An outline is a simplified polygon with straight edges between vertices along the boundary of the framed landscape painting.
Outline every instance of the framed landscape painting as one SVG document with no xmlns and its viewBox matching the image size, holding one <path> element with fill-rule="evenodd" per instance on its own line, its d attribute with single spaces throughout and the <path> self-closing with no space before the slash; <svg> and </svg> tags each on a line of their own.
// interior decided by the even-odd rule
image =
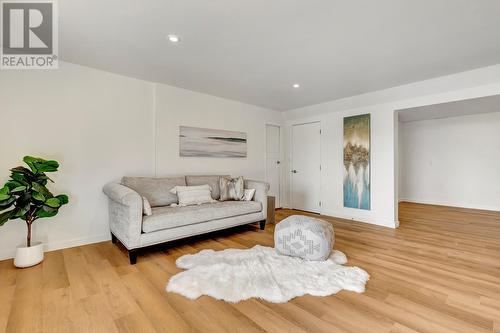
<svg viewBox="0 0 500 333">
<path fill-rule="evenodd" d="M 180 157 L 247 157 L 247 140 L 246 133 L 240 132 L 192 127 L 180 126 L 179 132 L 180 152 Z"/>
<path fill-rule="evenodd" d="M 344 131 L 343 154 L 344 169 L 343 184 L 343 191 L 344 207 L 355 208 L 369 210 L 371 206 L 370 177 L 370 114 L 361 115 L 344 118 Z"/>
</svg>

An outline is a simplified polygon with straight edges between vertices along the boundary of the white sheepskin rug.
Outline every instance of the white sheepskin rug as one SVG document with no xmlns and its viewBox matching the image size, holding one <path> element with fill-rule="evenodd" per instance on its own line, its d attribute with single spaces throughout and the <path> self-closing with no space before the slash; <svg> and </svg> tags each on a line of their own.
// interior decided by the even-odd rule
<svg viewBox="0 0 500 333">
<path fill-rule="evenodd" d="M 250 249 L 228 249 L 221 251 L 203 250 L 196 254 L 183 256 L 177 259 L 176 266 L 188 270 L 172 276 L 166 288 L 167 292 L 175 292 L 193 300 L 203 295 L 208 295 L 219 300 L 231 302 L 239 302 L 253 297 L 276 303 L 286 302 L 295 297 L 307 294 L 318 296 L 325 296 L 334 294 L 343 289 L 362 293 L 369 278 L 368 273 L 357 267 L 341 266 L 347 262 L 346 256 L 341 251 L 333 251 L 330 257 L 325 261 L 308 261 L 298 258 L 290 257 L 277 254 L 273 248 L 258 245 Z"/>
</svg>

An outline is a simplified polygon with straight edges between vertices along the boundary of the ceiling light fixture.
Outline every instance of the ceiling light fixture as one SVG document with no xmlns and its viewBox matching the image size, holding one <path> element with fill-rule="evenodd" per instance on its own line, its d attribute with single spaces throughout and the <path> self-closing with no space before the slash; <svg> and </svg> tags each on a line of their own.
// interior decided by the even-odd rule
<svg viewBox="0 0 500 333">
<path fill-rule="evenodd" d="M 170 42 L 175 44 L 176 43 L 180 42 L 180 40 L 181 40 L 179 36 L 174 34 L 171 34 L 167 36 L 167 37 Z"/>
<path fill-rule="evenodd" d="M 293 88 L 300 88 L 300 84 L 296 83 L 294 85 L 293 83 Z"/>
</svg>

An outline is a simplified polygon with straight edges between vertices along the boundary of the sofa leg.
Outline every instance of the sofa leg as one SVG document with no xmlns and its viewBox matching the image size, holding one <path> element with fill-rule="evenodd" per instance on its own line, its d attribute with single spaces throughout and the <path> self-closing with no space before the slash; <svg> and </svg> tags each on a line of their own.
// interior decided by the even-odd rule
<svg viewBox="0 0 500 333">
<path fill-rule="evenodd" d="M 265 230 L 266 222 L 266 220 L 263 220 L 259 222 L 259 225 L 261 230 Z"/>
<path fill-rule="evenodd" d="M 130 263 L 131 265 L 135 265 L 137 261 L 137 254 L 138 250 L 137 249 L 133 249 L 128 251 Z"/>
<path fill-rule="evenodd" d="M 117 243 L 117 239 L 115 235 L 112 233 L 111 234 L 111 240 L 113 244 L 116 244 Z"/>
</svg>

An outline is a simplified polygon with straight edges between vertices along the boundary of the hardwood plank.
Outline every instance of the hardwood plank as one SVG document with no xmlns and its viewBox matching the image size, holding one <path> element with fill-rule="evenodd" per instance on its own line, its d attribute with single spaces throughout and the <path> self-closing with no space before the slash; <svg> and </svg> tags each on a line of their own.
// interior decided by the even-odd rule
<svg viewBox="0 0 500 333">
<path fill-rule="evenodd" d="M 233 306 L 240 312 L 251 319 L 264 330 L 270 332 L 305 332 L 307 331 L 296 325 L 291 321 L 281 316 L 270 307 L 268 305 L 253 299 L 234 304 Z"/>
<path fill-rule="evenodd" d="M 119 332 L 128 333 L 138 332 L 145 333 L 152 333 L 157 332 L 153 326 L 148 319 L 141 311 L 137 311 L 139 312 L 128 314 L 115 320 L 115 323 L 117 327 Z"/>
<path fill-rule="evenodd" d="M 107 260 L 101 260 L 88 267 L 91 276 L 98 286 L 100 291 L 99 294 L 105 296 L 104 299 L 108 307 L 111 311 L 111 316 L 116 319 L 117 319 L 126 315 L 138 312 L 140 309 L 136 302 L 129 294 L 127 289 L 123 283 L 122 280 L 113 267 Z"/>
<path fill-rule="evenodd" d="M 191 331 L 190 327 L 165 299 L 164 293 L 159 293 L 155 287 L 139 273 L 129 274 L 122 277 L 122 279 L 129 292 L 133 297 L 143 312 L 158 332 L 187 332 Z"/>
<path fill-rule="evenodd" d="M 65 288 L 69 286 L 69 281 L 65 264 L 63 253 L 60 251 L 55 251 L 53 252 L 49 252 L 45 254 L 42 269 L 43 286 L 44 290 L 51 289 Z"/>
<path fill-rule="evenodd" d="M 91 275 L 90 270 L 83 251 L 83 247 L 78 247 L 62 250 L 68 277 L 71 295 L 74 300 L 85 298 L 97 294 L 101 291 L 100 290 L 98 285 Z"/>
<path fill-rule="evenodd" d="M 13 299 L 16 287 L 13 284 L 12 286 L 8 286 L 0 288 L 0 310 L 1 308 L 0 315 L 0 332 L 6 332 L 7 324 L 10 316 L 11 310 L 11 306 L 13 302 Z"/>
<path fill-rule="evenodd" d="M 17 272 L 16 282 L 13 300 L 7 325 L 6 332 L 35 332 L 42 331 L 43 320 L 42 301 L 42 264 L 34 267 L 22 269 Z"/>
</svg>

